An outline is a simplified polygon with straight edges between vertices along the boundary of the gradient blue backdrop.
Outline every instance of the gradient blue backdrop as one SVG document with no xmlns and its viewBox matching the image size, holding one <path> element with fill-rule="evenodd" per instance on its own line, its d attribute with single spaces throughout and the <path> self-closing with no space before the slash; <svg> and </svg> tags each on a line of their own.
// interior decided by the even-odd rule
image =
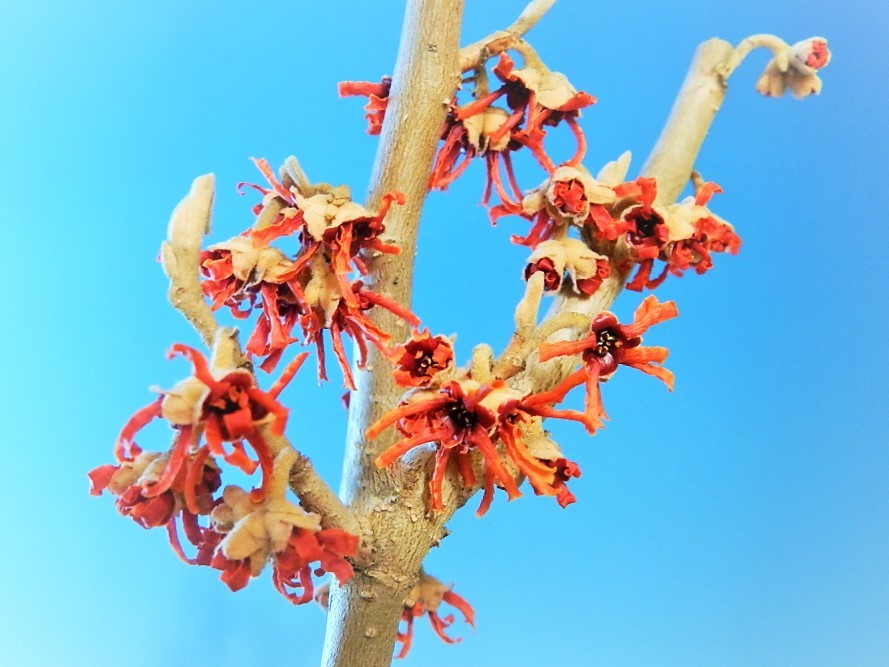
<svg viewBox="0 0 889 667">
<path fill-rule="evenodd" d="M 532 495 L 507 505 L 501 496 L 483 522 L 466 511 L 452 521 L 453 535 L 429 557 L 429 568 L 473 602 L 479 628 L 456 647 L 444 647 L 422 623 L 408 665 L 568 665 L 873 666 L 889 664 L 889 576 L 886 309 L 886 52 L 889 11 L 884 2 L 690 2 L 562 0 L 531 36 L 543 58 L 601 101 L 584 115 L 592 169 L 630 148 L 641 162 L 660 130 L 696 45 L 712 35 L 734 40 L 768 30 L 792 41 L 824 33 L 834 53 L 821 96 L 803 101 L 761 99 L 752 86 L 768 56 L 757 52 L 738 73 L 700 158 L 699 169 L 725 187 L 714 208 L 735 223 L 745 242 L 739 257 L 720 257 L 711 275 L 667 281 L 660 295 L 678 300 L 681 317 L 652 331 L 649 343 L 668 345 L 678 385 L 672 395 L 653 379 L 626 370 L 606 387 L 605 402 L 613 422 L 593 440 L 572 425 L 553 429 L 585 474 L 573 484 L 579 502 L 566 510 Z M 360 100 L 337 100 L 336 81 L 377 78 L 391 70 L 401 24 L 400 1 L 264 2 L 35 0 L 0 4 L 0 217 L 4 237 L 3 416 L 0 664 L 14 666 L 317 665 L 325 617 L 316 607 L 291 608 L 264 578 L 232 595 L 212 570 L 186 567 L 172 555 L 162 531 L 146 531 L 116 514 L 109 499 L 88 497 L 85 471 L 111 459 L 111 442 L 129 414 L 152 399 L 148 385 L 168 386 L 187 373 L 187 363 L 163 360 L 170 342 L 196 343 L 196 336 L 165 301 L 165 281 L 155 259 L 170 211 L 198 174 L 214 171 L 218 179 L 215 240 L 239 232 L 249 221 L 249 203 L 234 192 L 236 181 L 259 179 L 247 157 L 266 156 L 274 163 L 295 152 L 313 178 L 365 189 L 377 140 L 365 135 Z M 447 193 L 429 197 L 418 253 L 416 309 L 434 331 L 458 332 L 461 358 L 480 340 L 500 347 L 508 337 L 524 251 L 508 244 L 508 234 L 528 228 L 514 219 L 492 229 L 479 205 L 480 170 L 474 169 Z M 317 390 L 309 372 L 288 393 L 293 437 L 336 485 L 344 426 L 337 382 Z M 468 0 L 465 42 L 510 22 L 523 0 Z M 626 317 L 640 298 L 628 292 L 615 308 Z M 148 437 L 160 448 L 168 437 L 159 428 Z"/>
</svg>

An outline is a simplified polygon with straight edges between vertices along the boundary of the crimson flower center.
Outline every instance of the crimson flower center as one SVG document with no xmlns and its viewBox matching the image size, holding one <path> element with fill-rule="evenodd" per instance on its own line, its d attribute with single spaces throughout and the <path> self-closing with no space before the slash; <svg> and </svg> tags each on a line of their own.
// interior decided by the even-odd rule
<svg viewBox="0 0 889 667">
<path fill-rule="evenodd" d="M 596 333 L 596 343 L 592 351 L 598 357 L 603 358 L 612 353 L 616 348 L 620 347 L 623 343 L 622 339 L 617 332 L 611 329 L 604 329 Z"/>
<path fill-rule="evenodd" d="M 653 211 L 647 211 L 641 210 L 626 216 L 635 225 L 635 230 L 629 233 L 630 240 L 637 244 L 646 239 L 654 236 L 657 225 L 663 224 L 663 220 L 658 214 Z"/>
<path fill-rule="evenodd" d="M 448 415 L 452 422 L 463 429 L 470 429 L 476 424 L 477 416 L 472 412 L 466 409 L 463 403 L 458 401 L 450 404 L 447 408 Z"/>
</svg>

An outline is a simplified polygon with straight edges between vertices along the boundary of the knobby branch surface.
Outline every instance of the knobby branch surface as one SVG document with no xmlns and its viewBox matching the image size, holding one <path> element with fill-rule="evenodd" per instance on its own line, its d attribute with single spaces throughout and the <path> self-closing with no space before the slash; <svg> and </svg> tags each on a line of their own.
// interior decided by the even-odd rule
<svg viewBox="0 0 889 667">
<path fill-rule="evenodd" d="M 424 556 L 442 528 L 437 517 L 426 519 L 421 470 L 401 466 L 392 470 L 377 470 L 372 463 L 375 456 L 395 440 L 388 434 L 369 444 L 365 437 L 366 428 L 397 403 L 403 391 L 395 385 L 389 364 L 374 350 L 370 356 L 367 370 L 356 372 L 357 389 L 351 397 L 341 496 L 356 515 L 366 517 L 355 577 L 345 585 L 332 587 L 322 664 L 326 667 L 383 667 L 391 663 L 396 630 L 404 600 L 415 582 Z M 370 188 L 369 206 L 373 206 L 385 192 L 398 191 L 406 196 L 406 205 L 394 208 L 387 217 L 387 232 L 402 249 L 399 255 L 384 255 L 370 262 L 368 279 L 377 290 L 406 305 L 410 303 L 417 229 L 437 144 L 450 102 L 460 82 L 459 39 L 464 0 L 407 0 L 400 46 Z M 407 326 L 384 313 L 375 313 L 376 322 L 396 340 L 404 340 L 408 333 Z"/>
</svg>

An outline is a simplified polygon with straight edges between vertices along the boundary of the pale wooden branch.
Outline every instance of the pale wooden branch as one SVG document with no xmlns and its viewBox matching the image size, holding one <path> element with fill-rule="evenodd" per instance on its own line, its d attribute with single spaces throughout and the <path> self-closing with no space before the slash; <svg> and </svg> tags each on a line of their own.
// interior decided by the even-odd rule
<svg viewBox="0 0 889 667">
<path fill-rule="evenodd" d="M 357 567 L 354 578 L 344 585 L 331 586 L 328 621 L 322 660 L 323 667 L 386 667 L 391 661 L 396 630 L 404 600 L 417 579 L 421 563 L 432 544 L 443 535 L 443 520 L 426 515 L 425 468 L 421 462 L 378 471 L 372 463 L 378 454 L 395 441 L 389 432 L 369 443 L 364 434 L 369 425 L 397 404 L 403 391 L 394 384 L 389 363 L 375 350 L 371 351 L 367 371 L 355 371 L 357 389 L 351 397 L 341 496 L 364 522 L 361 538 L 372 550 L 372 561 Z M 459 38 L 464 0 L 407 0 L 400 46 L 373 173 L 368 206 L 372 208 L 384 193 L 397 190 L 406 196 L 406 205 L 392 208 L 386 219 L 387 236 L 395 239 L 402 252 L 370 259 L 367 279 L 372 286 L 403 304 L 410 304 L 417 228 L 427 190 L 428 178 L 449 105 L 460 83 Z M 369 311 L 379 325 L 397 340 L 407 338 L 408 329 L 404 322 L 377 308 Z"/>
<path fill-rule="evenodd" d="M 522 36 L 530 30 L 556 2 L 556 0 L 532 0 L 513 23 L 504 30 L 497 31 L 480 40 L 460 49 L 460 65 L 462 72 L 475 68 L 484 63 L 487 59 L 515 46 Z"/>
<path fill-rule="evenodd" d="M 734 50 L 731 44 L 723 40 L 714 38 L 705 42 L 699 46 L 662 133 L 642 169 L 642 174 L 657 178 L 658 203 L 672 203 L 679 196 L 691 176 L 695 162 L 708 131 L 724 99 L 727 87 L 724 79 L 716 70 L 731 58 Z"/>
<path fill-rule="evenodd" d="M 184 315 L 197 331 L 208 347 L 213 345 L 218 325 L 210 307 L 205 300 L 200 286 L 199 273 L 200 255 L 203 236 L 209 232 L 214 192 L 214 174 L 207 174 L 194 180 L 189 193 L 175 208 L 168 226 L 168 239 L 161 246 L 161 257 L 163 268 L 170 281 L 168 297 L 172 305 Z"/>
<path fill-rule="evenodd" d="M 788 59 L 791 47 L 783 40 L 772 34 L 756 34 L 746 38 L 737 45 L 729 58 L 720 64 L 717 69 L 718 74 L 726 81 L 754 49 L 761 47 L 771 50 L 776 57 L 783 54 Z"/>
</svg>

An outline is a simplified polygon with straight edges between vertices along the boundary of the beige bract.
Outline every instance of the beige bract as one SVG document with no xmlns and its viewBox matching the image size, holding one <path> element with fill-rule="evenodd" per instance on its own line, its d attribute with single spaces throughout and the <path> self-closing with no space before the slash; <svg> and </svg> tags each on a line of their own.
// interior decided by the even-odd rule
<svg viewBox="0 0 889 667">
<path fill-rule="evenodd" d="M 115 496 L 119 496 L 138 481 L 148 482 L 157 480 L 165 467 L 168 457 L 158 452 L 143 452 L 130 461 L 123 461 L 111 477 L 106 489 Z"/>
<path fill-rule="evenodd" d="M 496 107 L 489 107 L 482 112 L 468 117 L 461 121 L 466 131 L 466 135 L 469 142 L 476 150 L 477 154 L 483 154 L 489 151 L 496 152 L 505 151 L 511 139 L 509 132 L 504 132 L 496 140 L 491 141 L 490 137 L 497 132 L 509 117 L 509 113 L 504 109 Z"/>
<path fill-rule="evenodd" d="M 236 236 L 227 241 L 209 246 L 206 252 L 221 251 L 226 251 L 231 254 L 232 275 L 249 287 L 264 281 L 274 282 L 277 277 L 291 267 L 292 263 L 281 251 L 276 248 L 268 246 L 255 247 L 250 237 Z"/>
<path fill-rule="evenodd" d="M 214 508 L 211 516 L 218 531 L 228 533 L 219 546 L 225 558 L 234 561 L 249 559 L 252 576 L 258 576 L 270 556 L 285 549 L 294 528 L 302 528 L 314 532 L 320 530 L 320 520 L 318 515 L 306 512 L 284 498 L 268 498 L 259 504 L 251 500 L 249 493 L 236 486 L 227 486 L 223 492 L 223 503 Z"/>
<path fill-rule="evenodd" d="M 298 192 L 294 192 L 294 198 L 300 208 L 303 212 L 305 227 L 311 237 L 316 241 L 321 241 L 326 231 L 351 221 L 375 217 L 365 207 L 352 201 L 350 191 L 346 185 L 334 187 L 321 184 L 314 187 L 317 193 L 305 198 Z"/>
<path fill-rule="evenodd" d="M 590 249 L 583 241 L 576 239 L 563 239 L 562 243 L 565 251 L 565 270 L 571 278 L 577 292 L 582 292 L 578 289 L 579 281 L 588 280 L 597 276 L 600 271 L 599 266 L 600 262 L 608 262 L 608 258 Z"/>
<path fill-rule="evenodd" d="M 513 74 L 525 87 L 534 92 L 537 98 L 537 103 L 548 109 L 559 109 L 570 101 L 578 92 L 564 74 L 541 67 L 531 67 L 513 70 Z"/>
</svg>

